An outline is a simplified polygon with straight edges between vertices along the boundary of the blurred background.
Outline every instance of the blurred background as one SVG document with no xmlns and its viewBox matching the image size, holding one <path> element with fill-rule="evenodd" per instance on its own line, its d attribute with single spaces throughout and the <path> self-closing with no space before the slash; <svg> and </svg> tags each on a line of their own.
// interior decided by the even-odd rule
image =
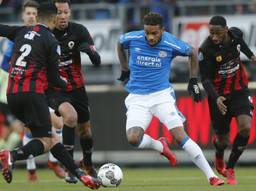
<svg viewBox="0 0 256 191">
<path fill-rule="evenodd" d="M 125 131 L 126 110 L 124 104 L 124 100 L 127 95 L 122 86 L 116 79 L 120 76 L 120 68 L 117 58 L 115 45 L 119 38 L 120 34 L 128 31 L 142 29 L 142 16 L 150 11 L 159 12 L 164 18 L 165 29 L 197 48 L 208 35 L 208 28 L 207 24 L 211 16 L 216 15 L 222 15 L 226 17 L 229 27 L 234 26 L 239 27 L 244 33 L 244 37 L 250 48 L 255 52 L 256 44 L 256 0 L 144 0 L 71 0 L 72 6 L 72 20 L 80 23 L 87 27 L 93 37 L 96 47 L 102 58 L 102 65 L 99 67 L 93 67 L 86 55 L 82 55 L 83 72 L 85 76 L 92 114 L 91 114 L 95 144 L 93 157 L 96 163 L 113 162 L 129 165 L 149 164 L 164 165 L 168 164 L 166 160 L 161 158 L 157 153 L 150 151 L 138 151 L 129 146 L 126 140 Z M 212 161 L 214 158 L 213 148 L 211 143 L 212 137 L 212 133 L 208 110 L 207 100 L 205 99 L 200 103 L 195 104 L 188 95 L 186 90 L 188 78 L 188 71 L 187 60 L 178 56 L 173 62 L 169 80 L 174 83 L 174 87 L 177 95 L 177 104 L 182 113 L 186 116 L 187 120 L 185 124 L 188 133 L 203 149 L 208 159 Z M 0 23 L 21 24 L 20 12 L 22 0 L 3 0 L 3 4 L 0 7 Z M 156 139 L 161 136 L 166 136 L 174 149 L 180 163 L 185 164 L 190 164 L 190 161 L 185 154 L 172 140 L 166 129 L 158 120 L 154 118 L 146 132 Z M 256 154 L 255 150 L 256 128 L 255 118 L 254 116 L 248 149 L 241 158 L 240 163 L 245 165 L 252 164 L 256 164 Z M 250 63 L 244 55 L 241 55 L 243 62 L 246 66 L 252 92 L 255 93 L 256 66 Z M 2 59 L 2 54 L 6 47 L 6 39 L 0 37 L 0 59 Z M 235 121 L 233 121 L 231 126 L 230 141 L 232 142 L 237 130 Z M 77 141 L 76 151 L 76 157 L 78 160 L 81 155 Z M 5 128 L 3 115 L 1 115 L 1 129 Z M 39 157 L 38 161 L 44 163 L 47 159 L 47 157 Z M 254 104 L 256 105 L 256 98 L 253 97 Z"/>
</svg>

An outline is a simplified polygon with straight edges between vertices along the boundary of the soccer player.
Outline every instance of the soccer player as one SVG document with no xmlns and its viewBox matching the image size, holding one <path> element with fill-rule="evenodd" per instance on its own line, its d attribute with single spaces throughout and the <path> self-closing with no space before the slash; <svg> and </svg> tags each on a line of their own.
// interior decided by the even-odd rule
<svg viewBox="0 0 256 191">
<path fill-rule="evenodd" d="M 210 114 L 212 125 L 216 135 L 214 142 L 213 142 L 216 150 L 215 157 L 215 166 L 218 172 L 227 178 L 227 184 L 237 184 L 234 172 L 234 168 L 239 158 L 245 149 L 250 135 L 251 122 L 253 107 L 248 88 L 248 80 L 242 63 L 240 59 L 240 50 L 251 60 L 256 64 L 256 58 L 243 39 L 243 34 L 241 30 L 235 27 L 228 28 L 224 17 L 220 16 L 213 16 L 209 22 L 209 30 L 210 34 L 200 47 L 198 56 L 201 76 L 203 86 L 208 95 L 208 101 Z M 238 126 L 238 132 L 233 143 L 233 147 L 226 166 L 224 159 L 224 151 L 229 144 L 230 121 L 235 116 Z"/>
<path fill-rule="evenodd" d="M 150 12 L 144 16 L 144 30 L 130 32 L 121 36 L 117 48 L 119 58 L 122 72 L 119 81 L 127 82 L 126 89 L 130 94 L 126 97 L 125 102 L 127 109 L 126 133 L 128 141 L 130 144 L 140 149 L 152 149 L 157 151 L 167 158 L 172 165 L 176 165 L 176 158 L 169 148 L 166 139 L 162 137 L 157 140 L 153 139 L 144 133 L 150 122 L 154 114 L 169 130 L 178 144 L 182 147 L 192 160 L 205 174 L 210 184 L 215 186 L 224 184 L 224 181 L 218 178 L 212 170 L 200 148 L 186 133 L 183 126 L 184 118 L 182 114 L 178 110 L 176 106 L 175 93 L 169 81 L 169 76 L 171 61 L 176 56 L 189 56 L 190 66 L 190 77 L 188 89 L 196 102 L 200 101 L 201 95 L 197 80 L 198 63 L 196 51 L 188 44 L 178 39 L 170 33 L 164 31 L 162 16 L 156 13 Z M 127 59 L 125 49 L 128 49 L 129 55 L 129 59 Z"/>
<path fill-rule="evenodd" d="M 38 3 L 32 0 L 28 0 L 23 3 L 22 8 L 22 19 L 25 25 L 28 26 L 32 26 L 36 24 L 37 23 L 36 16 L 37 18 L 37 13 Z M 3 55 L 3 58 L 2 62 L 1 67 L 7 74 L 9 69 L 10 64 L 9 64 L 11 59 L 13 47 L 13 42 L 9 40 L 7 42 L 7 48 Z M 58 161 L 53 157 L 51 153 L 49 153 L 49 156 L 48 167 L 53 170 L 58 177 L 63 178 L 67 175 L 65 172 L 58 163 Z M 35 159 L 31 155 L 27 161 L 26 161 L 28 173 L 28 180 L 31 181 L 36 181 L 37 179 L 36 168 Z M 25 131 L 23 138 L 23 143 L 24 145 L 28 143 L 32 138 L 31 134 L 29 131 Z M 52 123 L 53 123 L 57 124 L 54 126 L 58 127 L 59 125 L 58 124 L 61 119 L 58 119 L 52 111 L 51 113 Z M 60 128 L 54 129 L 56 133 L 56 135 L 60 140 L 62 137 L 62 127 Z M 16 119 L 12 124 L 16 124 L 21 126 L 21 123 L 18 123 Z"/>
<path fill-rule="evenodd" d="M 33 139 L 25 145 L 11 151 L 6 150 L 0 151 L 0 159 L 2 163 L 2 174 L 7 183 L 12 182 L 12 166 L 15 161 L 27 159 L 30 155 L 37 156 L 42 154 L 50 150 L 56 159 L 57 159 L 75 176 L 86 186 L 96 190 L 99 186 L 99 182 L 94 178 L 85 174 L 75 163 L 67 151 L 62 144 L 57 142 L 52 136 L 50 115 L 44 91 L 45 87 L 48 82 L 62 89 L 66 88 L 66 84 L 60 77 L 58 71 L 58 61 L 60 53 L 60 48 L 57 41 L 51 31 L 55 27 L 57 11 L 56 7 L 52 4 L 48 3 L 42 3 L 38 9 L 38 20 L 39 24 L 29 27 L 20 27 L 16 26 L 0 25 L 0 35 L 8 38 L 14 42 L 13 52 L 9 74 L 7 93 L 7 99 L 11 112 L 30 129 Z"/>
<path fill-rule="evenodd" d="M 93 143 L 90 119 L 90 115 L 88 101 L 88 97 L 85 88 L 85 84 L 81 69 L 81 63 L 80 52 L 84 52 L 87 53 L 92 63 L 97 66 L 101 63 L 100 55 L 97 52 L 95 48 L 94 43 L 87 29 L 83 25 L 72 22 L 69 22 L 71 13 L 71 4 L 69 0 L 53 0 L 58 10 L 56 27 L 53 32 L 61 46 L 61 52 L 59 70 L 61 76 L 67 83 L 67 87 L 65 91 L 61 92 L 55 89 L 48 89 L 47 95 L 50 105 L 54 109 L 62 116 L 64 121 L 63 134 L 63 143 L 72 156 L 73 154 L 75 135 L 75 128 L 77 125 L 80 138 L 80 142 L 83 154 L 83 158 L 80 165 L 86 170 L 89 175 L 97 177 L 97 173 L 92 162 L 92 153 Z M 70 183 L 76 183 L 75 179 L 71 177 L 67 177 L 66 181 Z"/>
</svg>

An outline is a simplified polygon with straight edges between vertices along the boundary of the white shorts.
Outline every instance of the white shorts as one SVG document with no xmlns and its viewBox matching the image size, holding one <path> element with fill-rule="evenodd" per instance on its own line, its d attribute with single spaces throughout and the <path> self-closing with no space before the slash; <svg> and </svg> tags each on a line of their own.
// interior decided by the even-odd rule
<svg viewBox="0 0 256 191">
<path fill-rule="evenodd" d="M 125 100 L 125 104 L 127 109 L 127 113 L 126 130 L 127 130 L 133 127 L 142 127 L 145 131 L 148 127 L 151 120 L 153 116 L 157 117 L 169 130 L 178 127 L 183 127 L 183 122 L 185 121 L 185 117 L 182 114 L 177 108 L 174 90 L 171 88 L 169 88 L 164 90 L 145 95 L 133 94 L 129 94 Z"/>
</svg>

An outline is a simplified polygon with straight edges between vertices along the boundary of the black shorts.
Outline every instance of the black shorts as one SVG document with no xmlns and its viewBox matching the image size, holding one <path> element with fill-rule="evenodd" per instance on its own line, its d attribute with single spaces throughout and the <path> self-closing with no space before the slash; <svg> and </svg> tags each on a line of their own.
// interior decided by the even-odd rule
<svg viewBox="0 0 256 191">
<path fill-rule="evenodd" d="M 88 97 L 85 89 L 84 87 L 68 92 L 58 92 L 50 90 L 46 94 L 49 106 L 54 109 L 56 114 L 58 115 L 58 109 L 61 104 L 65 102 L 68 102 L 73 106 L 77 113 L 78 117 L 78 123 L 82 123 L 86 122 L 90 120 L 90 113 L 89 108 Z"/>
<path fill-rule="evenodd" d="M 237 91 L 232 93 L 232 94 L 225 96 L 226 98 L 225 102 L 224 102 L 227 107 L 227 111 L 226 115 L 222 115 L 219 110 L 217 106 L 216 101 L 214 100 L 210 97 L 208 97 L 208 101 L 212 125 L 214 130 L 217 135 L 223 135 L 229 133 L 230 129 L 230 125 L 232 118 L 244 114 L 249 116 L 252 117 L 253 110 L 254 108 L 251 99 L 250 94 L 248 90 L 240 90 L 242 91 Z"/>
<path fill-rule="evenodd" d="M 15 116 L 12 114 L 8 106 L 8 104 L 0 102 L 0 117 L 1 115 L 3 120 L 4 119 L 3 121 L 6 126 L 8 127 L 12 122 L 16 120 Z"/>
<path fill-rule="evenodd" d="M 30 129 L 33 137 L 51 137 L 51 126 L 50 115 L 48 106 L 46 98 L 44 94 L 39 94 L 30 92 L 28 93 L 23 93 L 11 94 L 7 95 L 8 104 L 10 109 L 12 113 Z"/>
</svg>

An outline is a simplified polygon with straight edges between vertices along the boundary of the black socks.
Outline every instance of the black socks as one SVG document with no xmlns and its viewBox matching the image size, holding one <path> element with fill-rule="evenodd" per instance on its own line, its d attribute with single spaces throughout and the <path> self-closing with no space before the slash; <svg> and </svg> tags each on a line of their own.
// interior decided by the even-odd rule
<svg viewBox="0 0 256 191">
<path fill-rule="evenodd" d="M 238 133 L 234 141 L 232 150 L 228 161 L 227 168 L 234 168 L 235 165 L 241 155 L 245 149 L 249 139 L 249 136 L 247 136 L 245 137 L 239 134 Z"/>
<path fill-rule="evenodd" d="M 73 158 L 74 147 L 75 139 L 75 128 L 70 127 L 64 124 L 62 133 L 63 139 L 63 144 L 66 149 L 69 153 L 72 158 Z"/>
<path fill-rule="evenodd" d="M 83 161 L 86 167 L 87 166 L 92 166 L 92 155 L 93 141 L 92 137 L 80 137 L 80 144 L 82 148 L 83 154 Z"/>
<path fill-rule="evenodd" d="M 68 171 L 72 174 L 79 178 L 80 178 L 81 175 L 77 173 L 79 168 L 78 167 L 75 163 L 73 159 L 70 155 L 69 153 L 61 143 L 57 143 L 57 144 L 53 146 L 51 150 L 50 150 L 54 157 L 63 164 Z"/>
<path fill-rule="evenodd" d="M 35 157 L 44 153 L 44 147 L 43 143 L 39 140 L 37 139 L 33 139 L 25 145 L 16 149 L 12 151 L 11 150 L 11 154 L 13 161 L 20 160 L 25 160 L 31 155 L 33 155 Z"/>
</svg>

